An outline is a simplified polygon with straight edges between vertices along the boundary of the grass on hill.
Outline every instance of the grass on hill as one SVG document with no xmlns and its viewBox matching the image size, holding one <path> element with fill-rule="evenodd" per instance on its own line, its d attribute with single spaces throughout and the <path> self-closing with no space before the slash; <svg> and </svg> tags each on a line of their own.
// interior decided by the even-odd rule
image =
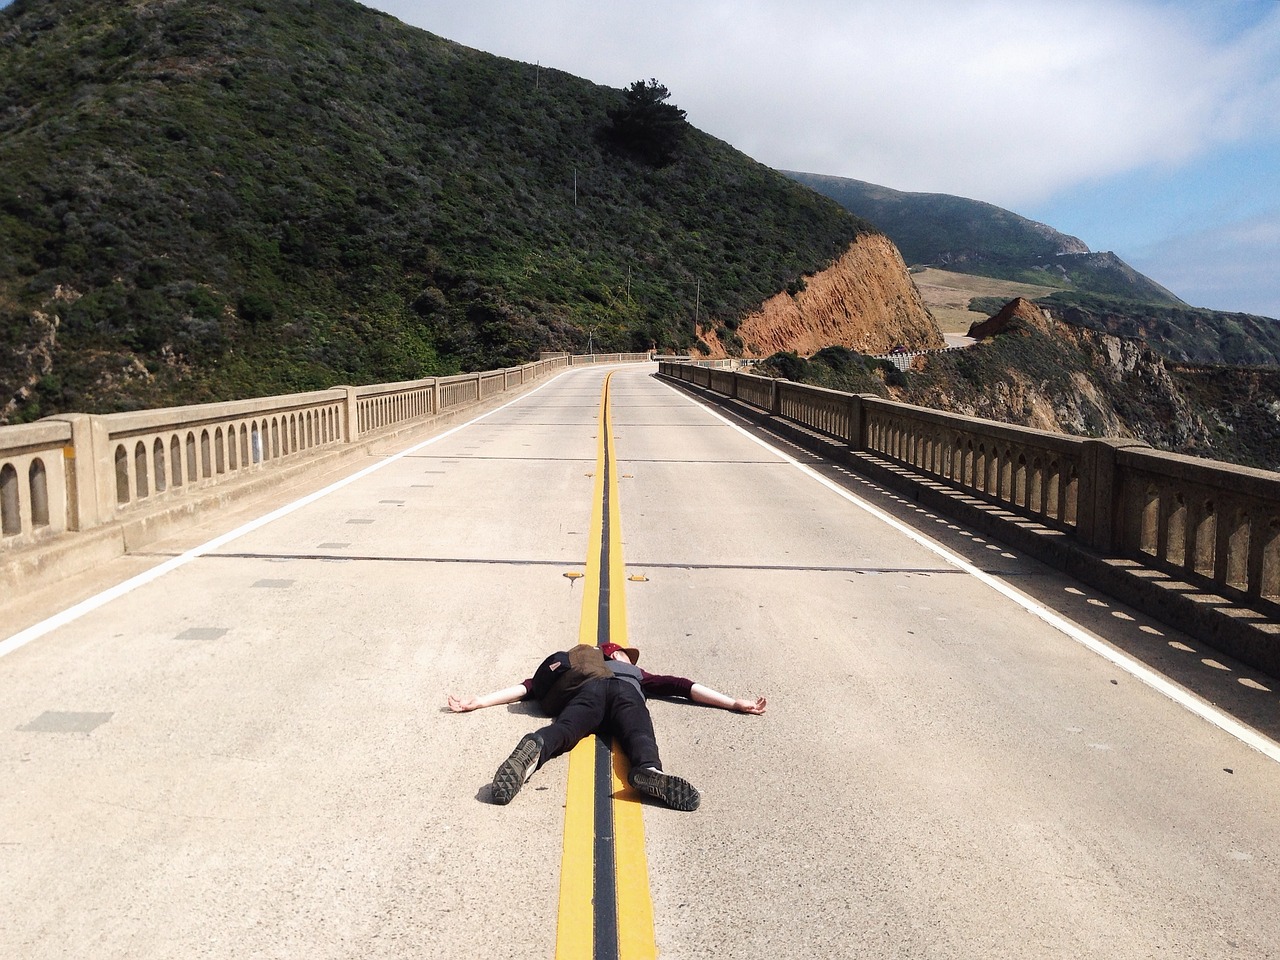
<svg viewBox="0 0 1280 960">
<path fill-rule="evenodd" d="M 671 162 L 658 168 L 612 148 L 604 131 L 624 94 L 562 73 L 471 51 L 347 0 L 187 0 L 181 3 L 122 4 L 115 0 L 16 0 L 0 22 L 0 271 L 0 414 L 21 421 L 63 410 L 96 411 L 267 394 L 351 382 L 388 381 L 519 363 L 546 349 L 673 350 L 691 347 L 695 290 L 703 317 L 728 322 L 837 257 L 869 224 L 690 126 Z"/>
<path fill-rule="evenodd" d="M 1057 292 L 1058 288 L 941 270 L 936 267 L 912 270 L 912 277 L 924 301 L 944 332 L 966 334 L 973 323 L 986 320 L 1010 300 L 1020 297 L 1031 299 L 1047 296 Z"/>
</svg>

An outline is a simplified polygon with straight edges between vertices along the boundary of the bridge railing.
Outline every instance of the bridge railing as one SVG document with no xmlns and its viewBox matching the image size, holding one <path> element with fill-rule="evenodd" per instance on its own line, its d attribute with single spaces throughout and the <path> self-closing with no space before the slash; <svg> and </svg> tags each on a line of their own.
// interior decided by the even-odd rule
<svg viewBox="0 0 1280 960">
<path fill-rule="evenodd" d="M 249 475 L 298 462 L 301 455 L 327 448 L 338 448 L 415 421 L 457 411 L 579 363 L 646 361 L 648 354 L 603 354 L 588 358 L 552 353 L 533 363 L 501 370 L 227 402 L 104 415 L 70 414 L 51 417 L 32 424 L 0 427 L 0 552 L 40 543 L 70 531 L 84 531 Z"/>
<path fill-rule="evenodd" d="M 658 374 L 705 388 L 848 446 L 851 451 L 867 452 L 1003 509 L 1014 523 L 1019 518 L 1033 520 L 1102 553 L 1123 557 L 1280 614 L 1280 474 L 1156 451 L 1140 441 L 1073 437 L 898 403 L 871 395 L 858 395 L 685 363 L 660 361 Z"/>
<path fill-rule="evenodd" d="M 44 422 L 5 428 L 0 461 L 0 542 L 16 542 L 36 536 L 54 536 L 68 529 L 72 522 L 67 491 L 69 479 L 73 479 L 67 468 L 72 432 L 69 422 Z"/>
<path fill-rule="evenodd" d="M 1126 554 L 1195 581 L 1211 583 L 1223 595 L 1280 606 L 1280 474 L 1139 448 L 1116 450 L 1113 481 L 1119 488 L 1119 541 Z"/>
</svg>

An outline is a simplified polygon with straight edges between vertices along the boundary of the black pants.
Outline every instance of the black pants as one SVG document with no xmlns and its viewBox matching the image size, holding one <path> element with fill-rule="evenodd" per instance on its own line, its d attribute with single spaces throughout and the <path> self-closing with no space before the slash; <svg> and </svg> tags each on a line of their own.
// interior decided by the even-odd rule
<svg viewBox="0 0 1280 960">
<path fill-rule="evenodd" d="M 633 768 L 653 767 L 662 769 L 651 718 L 643 695 L 630 682 L 616 678 L 593 680 L 581 687 L 552 723 L 537 731 L 544 744 L 539 764 L 570 750 L 588 734 L 607 733 L 613 736 L 628 758 Z"/>
</svg>

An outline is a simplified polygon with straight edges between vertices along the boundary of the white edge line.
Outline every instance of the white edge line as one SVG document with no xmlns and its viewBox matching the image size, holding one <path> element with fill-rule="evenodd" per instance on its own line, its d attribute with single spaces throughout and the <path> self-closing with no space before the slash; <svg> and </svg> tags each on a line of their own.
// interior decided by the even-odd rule
<svg viewBox="0 0 1280 960">
<path fill-rule="evenodd" d="M 557 374 L 546 382 L 481 415 L 390 456 L 386 457 L 359 471 L 210 540 L 68 608 L 15 634 L 0 642 L 0 657 L 6 656 L 29 643 L 198 558 L 330 494 L 432 444 L 444 439 L 521 401 L 548 386 L 561 375 Z"/>
<path fill-rule="evenodd" d="M 1280 745 L 1251 727 L 1207 703 L 1187 690 L 1045 607 L 1001 580 L 983 571 L 956 554 L 815 471 L 795 458 L 753 434 L 716 411 L 668 383 L 668 388 L 704 409 L 713 416 L 850 502 L 998 592 L 1035 616 L 1176 703 L 1274 761 L 1280 762 Z"/>
</svg>

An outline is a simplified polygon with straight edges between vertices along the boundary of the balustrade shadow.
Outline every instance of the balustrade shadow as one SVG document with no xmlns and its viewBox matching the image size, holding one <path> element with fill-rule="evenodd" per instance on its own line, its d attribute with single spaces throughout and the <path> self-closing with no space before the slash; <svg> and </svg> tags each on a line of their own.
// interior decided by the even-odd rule
<svg viewBox="0 0 1280 960">
<path fill-rule="evenodd" d="M 1168 610 L 1157 603 L 1128 604 L 1124 582 L 1140 582 L 1143 592 L 1179 596 L 1228 616 L 1248 616 L 1265 627 L 1280 629 L 1280 623 L 1241 609 L 1226 597 L 1129 560 L 1097 557 L 1086 571 L 1062 558 L 1079 553 L 1079 546 L 1067 544 L 1068 534 L 912 472 L 908 468 L 872 454 L 850 451 L 848 444 L 763 414 L 749 405 L 716 395 L 709 400 L 735 423 L 781 449 L 822 476 L 936 542 L 979 569 L 1005 581 L 1052 612 L 1082 626 L 1127 655 L 1273 739 L 1280 742 L 1280 678 L 1222 652 L 1202 636 L 1188 632 L 1158 615 Z M 703 392 L 682 382 L 674 385 L 700 397 Z"/>
</svg>

